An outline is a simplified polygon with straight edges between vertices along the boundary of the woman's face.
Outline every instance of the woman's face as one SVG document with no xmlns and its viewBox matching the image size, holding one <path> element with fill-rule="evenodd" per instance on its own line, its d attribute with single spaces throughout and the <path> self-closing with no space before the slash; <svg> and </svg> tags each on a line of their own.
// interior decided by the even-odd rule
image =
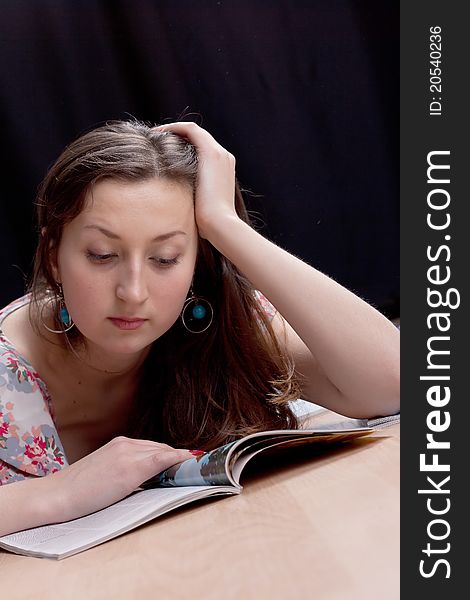
<svg viewBox="0 0 470 600">
<path fill-rule="evenodd" d="M 137 354 L 168 330 L 178 318 L 190 287 L 196 261 L 198 237 L 194 214 L 192 191 L 189 186 L 159 178 L 136 182 L 126 182 L 110 179 L 98 181 L 87 196 L 84 210 L 64 228 L 56 259 L 55 273 L 57 281 L 62 284 L 66 306 L 76 326 L 87 340 L 107 352 L 122 354 Z"/>
</svg>

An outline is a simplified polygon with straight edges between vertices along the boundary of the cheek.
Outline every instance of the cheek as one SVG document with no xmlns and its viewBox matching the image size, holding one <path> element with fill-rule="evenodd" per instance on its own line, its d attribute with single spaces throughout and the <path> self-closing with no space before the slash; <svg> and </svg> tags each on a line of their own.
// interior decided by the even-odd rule
<svg viewBox="0 0 470 600">
<path fill-rule="evenodd" d="M 196 260 L 197 248 L 180 264 L 165 271 L 151 274 L 149 281 L 150 282 L 148 291 L 152 303 L 162 316 L 165 314 L 171 319 L 171 314 L 176 319 L 179 315 L 187 298 L 193 277 Z"/>
<path fill-rule="evenodd" d="M 109 296 L 109 284 L 104 277 L 97 277 L 92 274 L 86 269 L 77 269 L 76 267 L 61 271 L 61 278 L 63 287 L 65 303 L 76 325 L 81 329 L 80 324 L 90 322 L 103 309 L 106 302 L 106 297 Z"/>
<path fill-rule="evenodd" d="M 78 329 L 86 334 L 106 300 L 106 290 L 109 285 L 102 273 L 92 269 L 76 250 L 65 244 L 59 250 L 57 263 L 59 270 L 59 276 L 62 284 L 65 302 L 69 312 Z"/>
<path fill-rule="evenodd" d="M 122 303 L 117 296 L 116 291 L 119 284 L 117 280 L 118 274 L 112 271 L 105 272 L 86 265 L 66 265 L 64 260 L 61 270 L 61 277 L 66 305 L 76 325 L 85 336 L 92 335 L 93 330 L 107 317 L 114 314 L 122 308 Z M 192 279 L 194 267 L 191 262 L 177 268 L 173 268 L 160 272 L 149 270 L 146 276 L 148 297 L 145 303 L 146 314 L 152 317 L 153 322 L 158 330 L 166 330 L 178 319 L 188 294 Z"/>
<path fill-rule="evenodd" d="M 153 279 L 149 288 L 149 301 L 155 310 L 158 321 L 164 320 L 166 324 L 177 319 L 181 311 L 188 294 L 192 279 L 193 269 L 182 269 L 171 273 L 167 273 L 163 276 L 157 277 Z"/>
</svg>

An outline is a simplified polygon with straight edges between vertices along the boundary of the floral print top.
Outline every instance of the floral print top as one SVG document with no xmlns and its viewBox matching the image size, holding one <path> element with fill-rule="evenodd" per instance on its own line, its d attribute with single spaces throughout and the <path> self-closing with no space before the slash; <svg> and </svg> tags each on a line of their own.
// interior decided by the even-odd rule
<svg viewBox="0 0 470 600">
<path fill-rule="evenodd" d="M 1 329 L 2 321 L 11 313 L 29 302 L 28 295 L 13 302 L 0 311 L 0 485 L 17 481 L 33 476 L 43 476 L 59 470 L 68 464 L 53 418 L 51 399 L 46 386 L 34 368 L 16 349 L 13 343 L 4 336 Z"/>
<path fill-rule="evenodd" d="M 52 400 L 46 385 L 34 368 L 16 349 L 13 343 L 5 337 L 1 329 L 3 320 L 14 311 L 29 303 L 31 296 L 25 295 L 0 310 L 0 485 L 6 484 L 37 476 L 44 476 L 57 471 L 69 465 L 55 424 Z M 255 296 L 271 320 L 277 312 L 272 304 L 259 292 L 255 290 Z"/>
</svg>

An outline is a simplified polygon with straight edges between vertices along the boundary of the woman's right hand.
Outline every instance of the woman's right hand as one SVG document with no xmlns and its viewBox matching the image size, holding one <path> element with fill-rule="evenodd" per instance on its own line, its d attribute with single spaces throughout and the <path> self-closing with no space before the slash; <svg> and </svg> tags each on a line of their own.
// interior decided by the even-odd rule
<svg viewBox="0 0 470 600">
<path fill-rule="evenodd" d="M 54 498 L 56 519 L 50 522 L 61 522 L 81 517 L 106 507 L 127 496 L 148 479 L 176 464 L 195 457 L 189 450 L 176 449 L 164 444 L 151 441 L 135 439 L 119 436 L 85 457 L 59 471 L 42 478 L 43 484 L 48 487 L 48 498 Z"/>
</svg>

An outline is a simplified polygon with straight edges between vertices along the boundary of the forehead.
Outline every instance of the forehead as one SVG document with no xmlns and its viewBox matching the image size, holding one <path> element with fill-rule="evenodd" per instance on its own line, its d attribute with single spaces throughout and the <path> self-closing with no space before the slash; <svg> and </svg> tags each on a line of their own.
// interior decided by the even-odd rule
<svg viewBox="0 0 470 600">
<path fill-rule="evenodd" d="M 138 181 L 123 181 L 116 179 L 105 179 L 97 182 L 87 191 L 83 212 L 89 212 L 105 211 L 111 207 L 118 210 L 129 209 L 137 211 L 143 209 L 166 208 L 168 204 L 176 209 L 182 206 L 193 205 L 193 195 L 192 188 L 186 184 L 162 178 L 154 177 L 154 178 Z"/>
<path fill-rule="evenodd" d="M 86 194 L 84 208 L 75 221 L 80 225 L 88 224 L 98 219 L 105 219 L 108 224 L 127 224 L 128 228 L 134 225 L 152 224 L 154 226 L 159 223 L 170 226 L 174 224 L 189 226 L 194 219 L 193 194 L 192 188 L 186 184 L 157 177 L 137 182 L 112 179 L 101 180 L 94 184 Z"/>
<path fill-rule="evenodd" d="M 85 237 L 100 235 L 99 228 L 106 229 L 122 240 L 132 244 L 148 243 L 157 237 L 172 231 L 182 231 L 189 235 L 189 239 L 195 239 L 197 232 L 195 220 L 192 188 L 188 185 L 160 178 L 154 178 L 146 180 L 131 182 L 109 179 L 98 181 L 87 193 L 83 210 L 62 229 L 61 245 L 74 244 Z"/>
</svg>

